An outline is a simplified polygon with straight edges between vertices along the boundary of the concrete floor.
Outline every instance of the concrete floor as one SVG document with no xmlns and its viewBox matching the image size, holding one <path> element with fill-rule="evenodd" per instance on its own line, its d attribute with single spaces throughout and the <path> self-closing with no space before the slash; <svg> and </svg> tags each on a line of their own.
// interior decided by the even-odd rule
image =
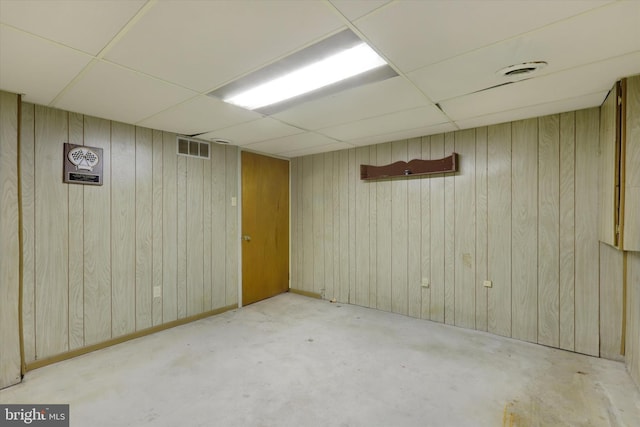
<svg viewBox="0 0 640 427">
<path fill-rule="evenodd" d="M 0 403 L 71 403 L 71 427 L 130 426 L 441 426 L 640 426 L 640 394 L 621 363 L 594 358 L 481 333 L 344 304 L 333 304 L 292 294 L 285 294 L 259 303 L 33 371 L 28 373 L 22 384 L 0 391 Z"/>
</svg>

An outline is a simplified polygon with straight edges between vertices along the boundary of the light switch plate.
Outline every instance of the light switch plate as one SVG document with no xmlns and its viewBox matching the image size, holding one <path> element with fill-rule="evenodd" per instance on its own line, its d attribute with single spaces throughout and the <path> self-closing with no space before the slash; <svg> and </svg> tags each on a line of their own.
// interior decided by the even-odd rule
<svg viewBox="0 0 640 427">
<path fill-rule="evenodd" d="M 159 286 L 154 286 L 153 289 L 153 298 L 160 298 L 162 295 L 162 288 Z"/>
</svg>

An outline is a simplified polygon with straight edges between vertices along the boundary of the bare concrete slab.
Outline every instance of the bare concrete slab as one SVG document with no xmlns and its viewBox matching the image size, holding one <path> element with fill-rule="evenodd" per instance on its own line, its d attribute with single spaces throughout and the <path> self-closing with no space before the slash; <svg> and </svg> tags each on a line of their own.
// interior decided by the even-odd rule
<svg viewBox="0 0 640 427">
<path fill-rule="evenodd" d="M 28 373 L 22 384 L 0 391 L 0 403 L 70 403 L 72 427 L 124 426 L 564 426 L 640 426 L 640 393 L 626 372 L 623 364 L 486 334 L 350 305 L 336 304 L 292 294 L 285 294 L 259 303 L 33 371 Z"/>
</svg>

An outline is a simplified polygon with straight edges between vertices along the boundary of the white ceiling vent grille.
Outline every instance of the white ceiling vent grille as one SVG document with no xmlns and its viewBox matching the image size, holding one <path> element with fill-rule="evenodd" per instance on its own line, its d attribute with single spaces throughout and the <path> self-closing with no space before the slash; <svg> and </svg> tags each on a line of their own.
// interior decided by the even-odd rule
<svg viewBox="0 0 640 427">
<path fill-rule="evenodd" d="M 184 156 L 202 158 L 206 159 L 210 159 L 210 149 L 209 144 L 210 143 L 181 136 L 177 136 L 177 154 Z"/>
</svg>

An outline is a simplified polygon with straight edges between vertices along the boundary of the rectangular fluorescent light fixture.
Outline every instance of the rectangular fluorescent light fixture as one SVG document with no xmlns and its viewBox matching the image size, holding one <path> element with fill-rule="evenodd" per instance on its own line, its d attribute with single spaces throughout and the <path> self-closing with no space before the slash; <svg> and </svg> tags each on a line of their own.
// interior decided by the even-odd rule
<svg viewBox="0 0 640 427">
<path fill-rule="evenodd" d="M 273 104 L 307 93 L 387 64 L 385 61 L 367 45 L 363 43 L 340 52 L 265 83 L 223 100 L 229 103 L 252 110 Z"/>
<path fill-rule="evenodd" d="M 294 105 L 364 84 L 398 76 L 378 54 L 348 29 L 333 36 L 214 91 L 207 95 L 220 98 L 225 102 L 247 109 L 267 114 L 272 114 L 290 107 Z"/>
</svg>

